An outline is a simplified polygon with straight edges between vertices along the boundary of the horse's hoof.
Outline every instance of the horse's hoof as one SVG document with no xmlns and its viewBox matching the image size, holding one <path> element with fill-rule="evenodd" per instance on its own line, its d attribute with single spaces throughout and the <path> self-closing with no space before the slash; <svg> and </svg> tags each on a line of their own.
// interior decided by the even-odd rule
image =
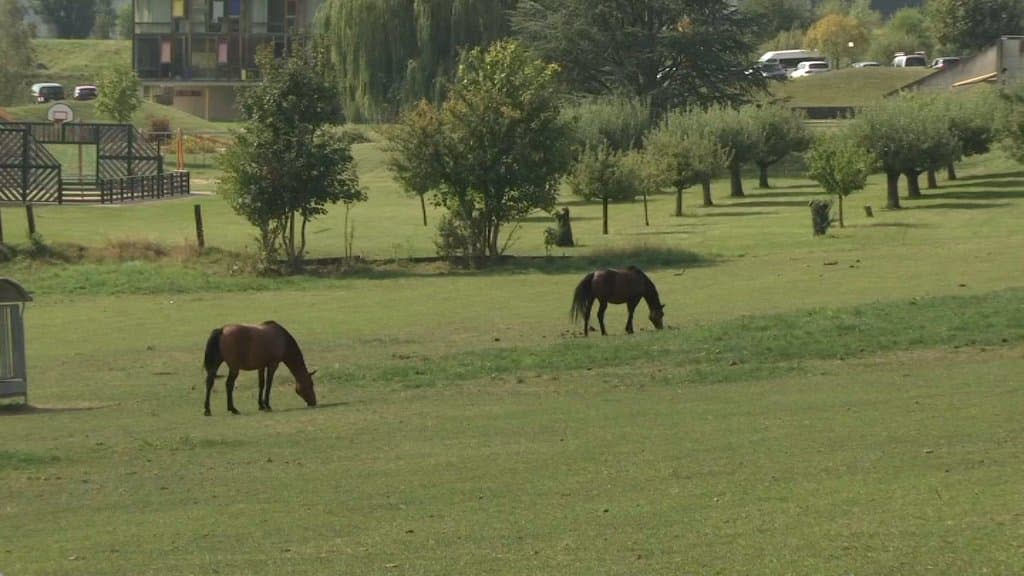
<svg viewBox="0 0 1024 576">
<path fill-rule="evenodd" d="M 212 415 L 210 410 L 206 410 L 204 413 L 204 416 L 210 416 Z"/>
<path fill-rule="evenodd" d="M 273 411 L 271 406 L 267 405 L 264 409 L 265 411 L 269 412 Z"/>
<path fill-rule="evenodd" d="M 233 414 L 236 415 L 240 415 L 240 412 L 236 409 L 232 409 L 228 410 Z"/>
</svg>

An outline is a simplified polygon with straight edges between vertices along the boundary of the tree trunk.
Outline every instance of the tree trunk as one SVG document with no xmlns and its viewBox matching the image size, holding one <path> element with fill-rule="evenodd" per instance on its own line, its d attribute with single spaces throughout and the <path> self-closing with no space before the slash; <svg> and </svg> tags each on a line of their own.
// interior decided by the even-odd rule
<svg viewBox="0 0 1024 576">
<path fill-rule="evenodd" d="M 838 217 L 840 229 L 845 227 L 844 218 L 844 197 L 841 193 L 838 196 Z"/>
<path fill-rule="evenodd" d="M 643 200 L 644 220 L 646 226 L 650 225 L 649 221 L 648 204 L 648 200 L 646 191 L 644 191 L 642 196 Z M 0 238 L 0 241 L 2 241 L 2 238 Z"/>
<path fill-rule="evenodd" d="M 758 163 L 759 171 L 759 181 L 758 188 L 762 189 L 766 189 L 770 188 L 768 177 L 768 164 L 764 163 Z"/>
<path fill-rule="evenodd" d="M 701 183 L 702 187 L 703 205 L 706 207 L 714 206 L 711 194 L 711 179 L 705 179 Z"/>
<path fill-rule="evenodd" d="M 742 184 L 741 164 L 735 162 L 730 165 L 730 172 L 731 188 L 730 197 L 745 197 Z"/>
<path fill-rule="evenodd" d="M 424 227 L 428 226 L 427 218 L 427 214 L 425 204 L 425 195 L 421 194 L 420 197 L 421 203 L 422 221 Z"/>
<path fill-rule="evenodd" d="M 934 169 L 929 169 L 927 172 L 927 189 L 934 189 L 938 188 L 936 177 L 936 173 Z"/>
<path fill-rule="evenodd" d="M 921 198 L 921 194 L 918 177 L 920 172 L 914 171 L 905 172 L 905 178 L 908 190 L 908 198 L 915 199 Z"/>
<path fill-rule="evenodd" d="M 602 201 L 602 211 L 603 225 L 602 229 L 603 231 L 603 235 L 608 235 L 608 198 L 603 196 Z"/>
<path fill-rule="evenodd" d="M 287 256 L 291 264 L 295 265 L 295 213 L 294 211 L 290 213 L 287 226 L 288 230 Z"/>
<path fill-rule="evenodd" d="M 957 175 L 955 169 L 954 163 L 950 162 L 947 166 L 947 180 L 957 180 Z"/>
<path fill-rule="evenodd" d="M 887 172 L 886 176 L 887 184 L 887 208 L 894 209 L 901 209 L 898 192 L 899 172 Z"/>
<path fill-rule="evenodd" d="M 676 187 L 676 195 L 675 216 L 680 218 L 683 214 L 682 212 L 683 208 L 683 187 Z"/>
</svg>

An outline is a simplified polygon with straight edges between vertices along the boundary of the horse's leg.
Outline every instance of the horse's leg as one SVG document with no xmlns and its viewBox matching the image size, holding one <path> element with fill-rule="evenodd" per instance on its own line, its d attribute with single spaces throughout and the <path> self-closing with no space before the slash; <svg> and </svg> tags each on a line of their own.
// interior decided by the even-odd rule
<svg viewBox="0 0 1024 576">
<path fill-rule="evenodd" d="M 605 327 L 604 316 L 608 305 L 607 301 L 602 300 L 599 304 L 599 308 L 597 314 L 601 330 L 602 335 L 607 335 L 606 329 Z"/>
<path fill-rule="evenodd" d="M 633 322 L 634 312 L 639 303 L 639 299 L 634 300 L 627 301 L 628 315 L 626 326 L 626 330 L 627 334 L 631 334 L 634 332 L 633 327 Z"/>
<path fill-rule="evenodd" d="M 584 336 L 589 336 L 589 329 L 590 317 L 593 305 L 594 300 L 589 300 L 586 304 L 584 312 Z"/>
<path fill-rule="evenodd" d="M 265 369 L 259 369 L 258 372 L 259 389 L 258 390 L 258 407 L 259 411 L 265 410 L 264 396 L 265 378 Z"/>
<path fill-rule="evenodd" d="M 208 371 L 207 375 L 206 384 L 206 393 L 204 407 L 204 413 L 207 417 L 211 415 L 210 402 L 210 396 L 216 375 L 217 370 L 215 369 L 211 371 Z"/>
<path fill-rule="evenodd" d="M 279 365 L 278 363 L 269 364 L 266 369 L 267 374 L 266 381 L 266 388 L 264 402 L 265 410 L 270 411 L 272 410 L 270 402 L 271 389 L 274 375 Z"/>
<path fill-rule="evenodd" d="M 229 411 L 234 414 L 239 414 L 239 411 L 235 407 L 233 400 L 233 393 L 235 382 L 239 373 L 238 369 L 230 368 L 226 383 L 227 401 L 227 406 Z"/>
</svg>

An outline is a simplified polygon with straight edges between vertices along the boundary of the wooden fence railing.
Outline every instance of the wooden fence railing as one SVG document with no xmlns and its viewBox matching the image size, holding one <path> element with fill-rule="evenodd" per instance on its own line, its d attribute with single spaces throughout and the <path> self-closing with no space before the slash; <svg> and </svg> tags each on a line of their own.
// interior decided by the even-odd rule
<svg viewBox="0 0 1024 576">
<path fill-rule="evenodd" d="M 99 180 L 100 203 L 115 203 L 151 199 L 158 199 L 173 196 L 190 195 L 190 184 L 189 171 L 174 171 L 160 174 L 104 179 Z"/>
</svg>

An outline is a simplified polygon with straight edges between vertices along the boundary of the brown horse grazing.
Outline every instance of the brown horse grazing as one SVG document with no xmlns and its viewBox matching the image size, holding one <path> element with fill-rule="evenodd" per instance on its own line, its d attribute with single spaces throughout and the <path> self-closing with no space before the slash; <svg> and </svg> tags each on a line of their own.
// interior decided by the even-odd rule
<svg viewBox="0 0 1024 576">
<path fill-rule="evenodd" d="M 233 403 L 234 384 L 240 370 L 259 370 L 259 393 L 258 398 L 259 410 L 271 411 L 270 396 L 274 374 L 281 362 L 287 366 L 295 379 L 295 391 L 311 408 L 317 404 L 312 377 L 316 371 L 309 372 L 297 342 L 285 328 L 273 321 L 267 321 L 258 325 L 232 324 L 215 329 L 211 332 L 205 349 L 204 366 L 207 372 L 205 407 L 205 415 L 210 416 L 210 394 L 219 365 L 225 361 L 230 369 L 226 383 L 228 411 L 239 414 Z"/>
<path fill-rule="evenodd" d="M 633 333 L 633 313 L 642 297 L 646 301 L 650 311 L 649 319 L 657 329 L 663 329 L 664 306 L 660 301 L 655 285 L 644 272 L 633 266 L 623 269 L 609 269 L 596 271 L 586 275 L 575 289 L 571 310 L 571 317 L 574 323 L 581 315 L 584 321 L 584 335 L 588 336 L 591 309 L 595 299 L 600 302 L 597 314 L 602 335 L 606 335 L 604 316 L 608 304 L 627 304 L 628 318 L 626 325 L 626 333 Z"/>
</svg>

